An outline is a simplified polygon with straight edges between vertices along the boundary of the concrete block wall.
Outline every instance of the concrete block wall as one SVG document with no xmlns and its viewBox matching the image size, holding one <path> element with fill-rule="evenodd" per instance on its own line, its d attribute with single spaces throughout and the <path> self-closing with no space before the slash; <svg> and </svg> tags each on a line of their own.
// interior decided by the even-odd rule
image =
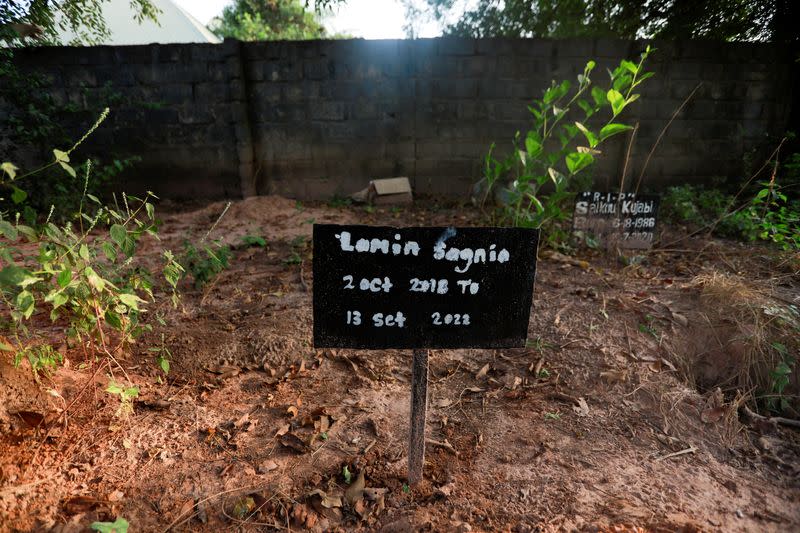
<svg viewBox="0 0 800 533">
<path fill-rule="evenodd" d="M 108 85 L 121 97 L 108 123 L 86 148 L 142 155 L 143 161 L 125 174 L 125 187 L 147 189 L 169 197 L 232 197 L 276 193 L 303 199 L 325 198 L 358 190 L 371 178 L 409 175 L 418 192 L 464 197 L 481 174 L 483 157 L 492 142 L 506 152 L 516 131 L 525 131 L 530 123 L 527 105 L 554 80 L 575 79 L 590 58 L 598 63 L 593 77 L 604 86 L 608 79 L 605 69 L 615 67 L 621 58 L 635 58 L 647 43 L 602 39 L 478 39 L 443 38 L 418 40 L 269 42 L 77 48 L 44 48 L 23 50 L 16 58 L 21 67 L 46 72 L 53 82 L 48 90 L 64 100 L 84 105 Z M 642 97 L 621 117 L 628 123 L 639 122 L 628 165 L 627 183 L 636 182 L 649 155 L 643 184 L 653 186 L 742 174 L 744 155 L 764 147 L 767 136 L 783 133 L 791 110 L 793 66 L 788 55 L 770 45 L 693 42 L 657 42 L 647 68 L 657 74 L 642 86 Z M 626 162 L 627 137 L 606 144 L 593 174 L 599 186 L 616 186 Z M 662 131 L 691 92 L 695 92 L 662 135 Z M 649 153 L 661 135 L 657 150 Z"/>
</svg>

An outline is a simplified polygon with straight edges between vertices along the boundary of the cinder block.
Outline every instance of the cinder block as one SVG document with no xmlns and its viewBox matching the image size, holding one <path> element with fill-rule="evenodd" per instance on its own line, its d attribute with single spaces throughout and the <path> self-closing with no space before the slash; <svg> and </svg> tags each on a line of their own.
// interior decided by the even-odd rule
<svg viewBox="0 0 800 533">
<path fill-rule="evenodd" d="M 66 70 L 62 73 L 62 78 L 66 87 L 93 87 L 97 86 L 97 77 L 92 69 L 83 67 L 73 67 Z"/>
<path fill-rule="evenodd" d="M 437 55 L 444 56 L 474 55 L 476 51 L 476 44 L 475 40 L 469 38 L 453 37 L 443 37 L 438 39 L 437 40 Z"/>
<path fill-rule="evenodd" d="M 303 74 L 305 79 L 314 80 L 322 80 L 332 78 L 335 74 L 335 67 L 333 63 L 325 59 L 306 59 L 303 65 Z"/>
<path fill-rule="evenodd" d="M 328 121 L 339 121 L 344 120 L 345 116 L 344 111 L 344 104 L 341 102 L 311 102 L 309 105 L 309 117 L 311 120 Z"/>
</svg>

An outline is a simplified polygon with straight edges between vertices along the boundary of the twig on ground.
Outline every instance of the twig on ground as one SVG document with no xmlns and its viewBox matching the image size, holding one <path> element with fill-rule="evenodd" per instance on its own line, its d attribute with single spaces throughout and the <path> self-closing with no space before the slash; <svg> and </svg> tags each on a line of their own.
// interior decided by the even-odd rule
<svg viewBox="0 0 800 533">
<path fill-rule="evenodd" d="M 458 453 L 456 449 L 445 439 L 444 441 L 438 441 L 431 439 L 426 439 L 425 442 L 433 446 L 440 447 L 452 453 L 458 457 Z"/>
<path fill-rule="evenodd" d="M 192 509 L 181 514 L 175 519 L 164 529 L 162 533 L 167 533 L 175 526 L 181 524 L 192 517 L 196 514 L 195 508 L 201 504 L 226 494 L 237 492 L 249 493 L 263 489 L 263 486 L 257 486 L 250 488 L 245 488 L 239 487 L 223 491 L 216 493 L 196 502 L 192 508 Z"/>
<path fill-rule="evenodd" d="M 309 290 L 308 284 L 306 283 L 304 275 L 304 261 L 300 261 L 300 269 L 299 273 L 301 286 L 303 287 L 304 292 L 308 292 Z"/>
<path fill-rule="evenodd" d="M 688 448 L 659 457 L 654 460 L 655 462 L 659 462 L 667 459 L 684 455 L 692 453 L 693 454 L 698 450 L 693 446 L 688 447 Z"/>
<path fill-rule="evenodd" d="M 755 420 L 760 420 L 787 426 L 791 427 L 800 428 L 800 420 L 790 419 L 782 417 L 769 417 L 756 413 L 750 409 L 745 405 L 743 409 L 747 416 Z"/>
</svg>

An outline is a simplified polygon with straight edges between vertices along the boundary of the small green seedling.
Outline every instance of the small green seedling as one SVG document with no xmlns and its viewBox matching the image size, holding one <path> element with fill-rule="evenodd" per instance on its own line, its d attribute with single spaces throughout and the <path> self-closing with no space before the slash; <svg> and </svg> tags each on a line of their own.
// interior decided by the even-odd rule
<svg viewBox="0 0 800 533">
<path fill-rule="evenodd" d="M 546 412 L 544 416 L 545 420 L 560 420 L 560 414 L 555 412 Z"/>
<path fill-rule="evenodd" d="M 266 240 L 262 236 L 254 235 L 246 235 L 242 237 L 242 243 L 249 247 L 266 247 Z"/>
<path fill-rule="evenodd" d="M 152 347 L 148 349 L 148 352 L 155 354 L 157 363 L 164 373 L 165 374 L 169 374 L 170 368 L 170 359 L 172 358 L 172 354 L 165 344 L 165 337 L 162 332 L 160 346 Z"/>
<path fill-rule="evenodd" d="M 127 533 L 129 524 L 123 517 L 119 517 L 113 522 L 94 522 L 90 525 L 90 529 L 103 533 Z"/>
<path fill-rule="evenodd" d="M 133 399 L 138 397 L 139 391 L 138 387 L 129 387 L 125 388 L 112 379 L 109 379 L 109 385 L 104 391 L 118 396 L 120 401 L 120 405 L 115 414 L 116 418 L 126 419 L 133 411 Z"/>
<path fill-rule="evenodd" d="M 647 320 L 647 324 L 638 324 L 638 331 L 642 333 L 651 334 L 657 341 L 659 337 L 658 333 L 655 328 L 655 318 L 650 315 L 646 315 L 645 318 Z"/>
<path fill-rule="evenodd" d="M 346 483 L 350 485 L 352 478 L 352 474 L 349 470 L 348 466 L 346 465 L 345 465 L 342 470 L 342 474 Z"/>
</svg>

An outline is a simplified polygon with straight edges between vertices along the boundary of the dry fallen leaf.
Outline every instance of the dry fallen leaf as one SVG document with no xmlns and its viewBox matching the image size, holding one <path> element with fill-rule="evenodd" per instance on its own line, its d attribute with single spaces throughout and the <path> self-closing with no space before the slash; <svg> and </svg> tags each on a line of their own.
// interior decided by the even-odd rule
<svg viewBox="0 0 800 533">
<path fill-rule="evenodd" d="M 627 379 L 627 370 L 613 370 L 611 371 L 605 371 L 600 373 L 600 377 L 606 381 L 610 383 L 621 382 L 625 382 Z"/>
<path fill-rule="evenodd" d="M 444 398 L 437 401 L 436 404 L 437 407 L 444 408 L 451 406 L 454 402 L 452 399 L 448 398 Z"/>
<path fill-rule="evenodd" d="M 308 445 L 298 436 L 290 432 L 280 435 L 280 443 L 284 446 L 292 449 L 301 453 L 305 453 L 309 451 Z"/>
<path fill-rule="evenodd" d="M 681 314 L 676 312 L 672 312 L 672 317 L 674 321 L 685 327 L 688 326 L 688 321 L 687 317 Z"/>
<path fill-rule="evenodd" d="M 350 506 L 354 505 L 356 501 L 362 499 L 365 487 L 365 476 L 363 468 L 359 473 L 357 477 L 345 492 L 345 500 Z"/>
<path fill-rule="evenodd" d="M 720 420 L 724 416 L 727 411 L 727 407 L 716 407 L 714 408 L 706 409 L 702 411 L 701 416 L 701 421 L 705 423 L 714 423 Z"/>
<path fill-rule="evenodd" d="M 513 391 L 522 383 L 522 379 L 518 376 L 514 376 L 507 374 L 504 380 L 504 386 Z"/>
<path fill-rule="evenodd" d="M 245 413 L 244 415 L 234 422 L 234 428 L 239 429 L 249 422 L 249 413 Z"/>
<path fill-rule="evenodd" d="M 487 376 L 488 372 L 490 368 L 490 364 L 486 363 L 478 372 L 475 377 L 477 378 L 475 379 L 481 379 Z"/>
<path fill-rule="evenodd" d="M 275 461 L 271 460 L 267 460 L 259 465 L 258 469 L 259 473 L 267 473 L 277 469 L 279 465 Z"/>
<path fill-rule="evenodd" d="M 318 497 L 321 506 L 328 509 L 336 507 L 342 507 L 342 500 L 340 496 L 330 496 L 320 489 L 317 489 L 309 493 L 309 497 Z"/>
<path fill-rule="evenodd" d="M 577 399 L 578 404 L 572 407 L 574 412 L 579 416 L 587 416 L 589 413 L 589 407 L 586 401 L 582 396 Z"/>
</svg>

